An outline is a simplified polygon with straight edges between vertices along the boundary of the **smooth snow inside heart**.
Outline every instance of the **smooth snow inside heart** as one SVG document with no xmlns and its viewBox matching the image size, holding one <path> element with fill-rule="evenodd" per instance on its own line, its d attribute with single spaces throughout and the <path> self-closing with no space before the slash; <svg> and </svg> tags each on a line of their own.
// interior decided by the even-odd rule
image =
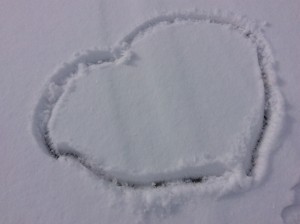
<svg viewBox="0 0 300 224">
<path fill-rule="evenodd" d="M 238 166 L 249 167 L 251 155 L 261 129 L 264 104 L 264 89 L 257 60 L 256 47 L 246 38 L 225 26 L 214 24 L 202 23 L 196 24 L 163 25 L 152 30 L 135 41 L 124 57 L 115 62 L 81 68 L 78 72 L 79 76 L 67 85 L 67 89 L 54 109 L 49 125 L 52 140 L 58 149 L 66 145 L 84 155 L 104 170 L 116 177 L 125 180 L 142 183 L 147 183 L 152 181 L 204 176 L 219 175 Z"/>
</svg>

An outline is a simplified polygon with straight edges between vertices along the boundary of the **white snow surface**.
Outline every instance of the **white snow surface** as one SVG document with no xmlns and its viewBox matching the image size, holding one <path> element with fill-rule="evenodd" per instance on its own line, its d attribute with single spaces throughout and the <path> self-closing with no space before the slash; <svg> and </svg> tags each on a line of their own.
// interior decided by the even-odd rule
<svg viewBox="0 0 300 224">
<path fill-rule="evenodd" d="M 147 182 L 172 179 L 179 179 L 183 177 L 216 176 L 222 175 L 226 170 L 231 170 L 238 166 L 248 170 L 252 151 L 260 133 L 264 106 L 264 89 L 257 58 L 255 45 L 235 31 L 218 24 L 211 24 L 204 21 L 194 24 L 165 25 L 159 28 L 154 27 L 131 47 L 129 53 L 123 53 L 127 59 L 121 64 L 122 57 L 114 63 L 80 68 L 75 77 L 81 77 L 69 82 L 61 101 L 57 105 L 50 120 L 49 131 L 54 144 L 60 149 L 64 144 L 89 157 L 119 179 Z M 253 130 L 250 136 L 244 136 L 247 131 L 250 122 Z M 128 54 L 132 55 L 130 60 Z"/>
<path fill-rule="evenodd" d="M 210 223 L 214 224 L 233 223 L 300 223 L 299 196 L 300 171 L 299 134 L 300 103 L 299 74 L 300 1 L 244 1 L 170 0 L 162 1 L 128 0 L 48 1 L 44 0 L 16 1 L 3 0 L 0 9 L 0 104 L 0 144 L 2 152 L 0 163 L 0 223 Z M 48 155 L 43 139 L 44 130 L 48 125 L 55 148 L 69 147 L 84 154 L 100 168 L 123 177 L 146 168 L 141 176 L 142 182 L 154 180 L 167 170 L 162 178 L 173 176 L 177 178 L 191 173 L 191 167 L 204 174 L 212 175 L 203 183 L 191 184 L 175 183 L 159 188 L 131 188 L 114 184 L 96 175 L 74 159 L 62 156 L 57 160 Z M 259 66 L 268 74 L 271 114 L 268 126 L 258 150 L 254 172 L 249 177 L 244 173 L 250 158 L 249 149 L 259 133 L 263 107 L 262 82 Z M 124 155 L 119 154 L 129 138 L 122 138 L 118 133 L 126 133 L 133 140 Z M 202 131 L 199 121 L 219 138 L 214 142 L 210 133 Z M 259 47 L 263 55 L 260 65 L 255 56 L 255 47 Z M 211 164 L 211 173 L 205 173 L 202 157 Z M 221 164 L 221 169 L 217 169 L 211 158 Z M 164 147 L 169 154 L 160 157 Z M 155 160 L 158 165 L 153 167 L 149 159 Z M 106 144 L 110 147 L 96 148 L 100 144 Z M 151 147 L 153 153 L 140 146 Z M 117 100 L 120 113 L 114 108 Z M 118 94 L 112 101 L 110 93 Z M 215 115 L 211 107 L 218 107 Z M 178 166 L 179 159 L 183 159 L 182 166 Z M 155 177 L 147 175 L 151 169 Z M 203 150 L 198 150 L 197 146 L 205 146 Z M 211 141 L 200 142 L 205 137 Z M 220 143 L 229 146 L 220 148 Z M 216 122 L 212 127 L 208 122 Z M 126 132 L 120 132 L 125 126 Z M 132 138 L 136 134 L 141 138 Z"/>
</svg>

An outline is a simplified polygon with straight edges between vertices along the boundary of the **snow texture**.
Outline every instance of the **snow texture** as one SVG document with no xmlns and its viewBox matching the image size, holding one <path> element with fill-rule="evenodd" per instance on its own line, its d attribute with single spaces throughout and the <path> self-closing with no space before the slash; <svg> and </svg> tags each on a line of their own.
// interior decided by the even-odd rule
<svg viewBox="0 0 300 224">
<path fill-rule="evenodd" d="M 297 185 L 293 187 L 294 192 L 295 194 L 295 198 L 292 204 L 288 206 L 283 209 L 281 214 L 285 224 L 295 224 L 300 223 L 300 184 L 298 183 Z"/>
<path fill-rule="evenodd" d="M 0 10 L 0 147 L 1 151 L 0 166 L 0 223 L 41 223 L 92 224 L 96 223 L 173 224 L 185 223 L 194 224 L 202 223 L 219 224 L 299 224 L 300 142 L 300 111 L 299 64 L 300 8 L 299 1 L 265 0 L 226 0 L 163 0 L 108 0 L 51 0 L 22 0 L 18 1 L 2 0 Z M 123 71 L 136 70 L 141 71 L 155 59 L 165 68 L 158 52 L 164 50 L 151 47 L 155 45 L 173 46 L 174 69 L 178 67 L 178 74 L 186 63 L 190 64 L 204 55 L 197 51 L 201 43 L 193 43 L 193 39 L 213 32 L 198 32 L 202 29 L 212 29 L 214 26 L 219 34 L 203 40 L 213 42 L 219 37 L 220 55 L 227 54 L 230 66 L 235 65 L 229 52 L 242 49 L 249 55 L 236 60 L 250 63 L 256 61 L 253 68 L 245 66 L 244 70 L 249 80 L 263 84 L 264 107 L 255 104 L 266 116 L 249 117 L 248 124 L 240 125 L 248 130 L 238 133 L 246 138 L 232 139 L 232 145 L 250 140 L 256 141 L 255 147 L 244 148 L 251 156 L 240 153 L 235 157 L 226 149 L 227 159 L 214 152 L 221 161 L 238 161 L 225 167 L 223 162 L 219 170 L 212 166 L 215 175 L 183 179 L 175 166 L 169 166 L 168 176 L 173 168 L 175 176 L 167 181 L 130 185 L 128 181 L 116 179 L 105 164 L 98 160 L 99 151 L 91 155 L 89 149 L 77 146 L 66 138 L 62 142 L 55 135 L 62 131 L 63 116 L 71 114 L 71 102 L 80 91 L 86 90 L 80 101 L 87 105 L 95 99 L 93 94 L 86 102 L 83 98 L 89 90 L 98 94 L 99 89 L 95 89 L 94 76 L 109 76 L 103 71 L 115 71 L 114 77 Z M 92 116 L 67 125 L 66 130 L 87 120 L 94 122 L 96 114 Z M 153 66 L 157 73 L 140 73 L 140 80 L 146 77 L 160 77 L 157 67 Z M 191 167 L 199 168 L 194 160 L 183 164 L 191 165 L 188 170 L 180 170 L 191 174 Z M 263 93 L 253 86 L 246 86 L 254 95 Z M 167 40 L 157 38 L 174 32 L 178 33 Z M 237 48 L 231 49 L 233 35 L 238 39 Z M 188 36 L 180 31 L 194 27 Z M 196 116 L 191 109 L 185 121 Z M 170 119 L 180 117 L 180 110 L 175 114 L 171 113 Z M 189 57 L 184 50 L 191 47 L 193 54 Z M 235 166 L 243 159 L 248 160 L 242 167 Z M 228 47 L 223 45 L 227 33 L 229 37 Z M 90 89 L 82 85 L 89 80 L 91 84 Z M 186 88 L 189 92 L 182 96 L 191 96 L 192 88 Z M 186 55 L 182 63 L 178 62 L 180 55 Z M 176 82 L 170 82 L 177 95 Z M 76 130 L 70 130 L 68 134 L 75 136 Z M 189 75 L 197 72 L 188 67 Z M 166 50 L 168 64 L 171 57 Z M 74 117 L 78 116 L 78 107 L 74 112 Z M 188 160 L 190 154 L 181 153 Z M 261 129 L 254 125 L 259 120 Z M 211 43 L 213 53 L 218 52 Z M 104 157 L 107 161 L 116 157 Z M 249 109 L 244 116 L 252 114 Z M 94 107 L 103 110 L 98 104 Z M 239 122 L 243 115 L 239 113 Z M 173 162 L 177 158 L 172 154 Z M 186 35 L 187 41 L 181 39 Z M 177 140 L 182 141 L 181 134 Z M 143 101 L 144 105 L 151 101 Z M 152 52 L 154 57 L 148 55 Z"/>
</svg>

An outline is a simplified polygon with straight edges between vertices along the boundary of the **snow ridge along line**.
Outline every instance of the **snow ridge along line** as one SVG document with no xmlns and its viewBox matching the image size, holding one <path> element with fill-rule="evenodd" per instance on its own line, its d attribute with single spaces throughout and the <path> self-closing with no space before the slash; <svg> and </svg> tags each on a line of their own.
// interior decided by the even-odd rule
<svg viewBox="0 0 300 224">
<path fill-rule="evenodd" d="M 248 188 L 251 183 L 257 183 L 261 181 L 267 172 L 269 157 L 275 146 L 274 142 L 279 133 L 279 128 L 282 118 L 282 101 L 280 93 L 276 90 L 276 84 L 274 68 L 274 62 L 269 45 L 263 36 L 262 29 L 259 25 L 244 18 L 233 14 L 224 14 L 219 12 L 217 13 L 173 13 L 159 16 L 149 20 L 137 27 L 120 41 L 115 47 L 105 50 L 94 49 L 81 53 L 76 54 L 74 59 L 69 62 L 64 63 L 61 68 L 55 71 L 48 83 L 34 111 L 33 124 L 33 133 L 39 145 L 51 156 L 56 159 L 63 157 L 70 158 L 78 162 L 100 178 L 108 181 L 114 183 L 119 186 L 126 186 L 134 188 L 153 187 L 165 186 L 176 183 L 196 183 L 201 182 L 203 185 L 213 179 L 216 184 L 215 188 L 218 191 L 225 188 L 234 189 L 234 187 L 229 187 L 218 185 L 218 183 L 224 183 L 221 177 L 213 177 L 205 176 L 168 180 L 161 180 L 150 183 L 137 183 L 117 178 L 95 165 L 84 155 L 72 148 L 65 146 L 61 147 L 54 146 L 48 125 L 53 111 L 68 85 L 73 80 L 79 78 L 76 74 L 82 64 L 86 66 L 107 64 L 112 63 L 121 63 L 126 60 L 126 55 L 135 41 L 142 37 L 148 32 L 159 26 L 166 26 L 174 24 L 197 23 L 206 23 L 217 24 L 221 26 L 227 26 L 238 33 L 243 37 L 251 41 L 256 48 L 257 58 L 264 89 L 264 100 L 265 104 L 263 117 L 259 136 L 251 153 L 251 163 L 244 175 L 240 176 L 233 172 L 230 176 L 228 185 L 242 185 Z"/>
</svg>

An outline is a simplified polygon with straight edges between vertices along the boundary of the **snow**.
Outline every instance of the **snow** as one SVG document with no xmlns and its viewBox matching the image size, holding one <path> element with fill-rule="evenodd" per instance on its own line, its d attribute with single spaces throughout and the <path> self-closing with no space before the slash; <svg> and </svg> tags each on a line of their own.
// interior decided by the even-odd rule
<svg viewBox="0 0 300 224">
<path fill-rule="evenodd" d="M 134 0 L 122 1 L 40 1 L 3 1 L 0 10 L 0 63 L 2 73 L 0 77 L 0 139 L 2 152 L 0 167 L 0 223 L 200 223 L 270 223 L 299 223 L 299 126 L 299 75 L 299 1 L 217 1 L 195 0 L 139 1 Z M 174 165 L 180 158 L 173 153 L 160 159 L 161 148 L 155 147 L 155 153 L 143 154 L 136 147 L 131 155 L 111 155 L 106 147 L 99 151 L 85 146 L 95 146 L 103 142 L 97 137 L 87 144 L 79 138 L 91 136 L 93 127 L 102 135 L 114 137 L 113 145 L 123 144 L 115 131 L 103 130 L 95 120 L 95 113 L 82 110 L 83 116 L 76 104 L 81 103 L 86 108 L 92 105 L 96 110 L 109 116 L 116 112 L 112 107 L 112 101 L 107 99 L 109 77 L 117 83 L 118 100 L 122 106 L 121 122 L 128 122 L 128 134 L 133 135 L 135 131 L 143 140 L 134 144 L 150 146 L 149 141 L 180 153 L 189 169 Z M 191 167 L 204 173 L 203 161 L 191 160 L 197 152 L 200 158 L 208 149 L 196 151 L 199 139 L 208 134 L 200 129 L 194 117 L 207 116 L 204 123 L 214 133 L 219 132 L 217 141 L 204 142 L 208 148 L 210 144 L 226 144 L 218 138 L 231 138 L 224 156 L 219 153 L 221 149 L 217 147 L 211 152 L 223 163 L 220 170 L 213 164 L 209 165 L 214 174 L 197 183 L 173 182 L 162 187 L 130 188 L 119 183 L 113 173 L 109 173 L 109 166 L 114 166 L 126 176 L 138 165 L 147 170 L 142 182 L 158 180 L 149 178 L 149 169 L 153 169 L 161 179 L 162 170 L 169 170 L 164 179 L 174 175 L 175 181 L 192 172 Z M 206 104 L 208 88 L 215 88 L 209 97 L 220 97 L 215 101 L 209 101 L 209 107 L 220 107 L 219 112 L 225 113 L 237 104 L 245 110 L 235 110 L 235 116 L 228 116 L 238 122 L 228 126 L 231 120 L 222 119 L 222 114 L 199 110 Z M 249 147 L 240 147 L 239 143 L 253 141 L 258 134 L 259 144 L 249 157 Z M 210 66 L 206 73 L 220 71 L 221 76 L 196 76 L 204 65 Z M 152 134 L 161 129 L 166 135 L 146 134 L 144 119 L 149 119 Z M 184 87 L 181 75 L 184 68 L 192 79 Z M 263 131 L 255 124 L 263 118 L 255 109 L 264 110 L 264 115 L 268 115 L 267 121 L 260 122 Z M 247 174 L 245 160 L 255 161 L 255 167 Z M 155 107 L 161 109 L 160 121 L 154 124 Z M 177 119 L 182 119 L 180 132 L 173 132 Z M 226 79 L 223 73 L 237 81 L 226 83 L 232 88 L 225 88 Z M 188 151 L 181 150 L 186 137 L 190 143 Z M 204 57 L 201 51 L 209 46 L 210 57 Z M 151 167 L 148 157 L 155 159 L 159 166 Z M 113 119 L 104 119 L 109 127 L 117 121 Z M 127 104 L 129 99 L 140 113 Z M 74 129 L 75 125 L 88 125 L 81 129 Z M 261 104 L 262 96 L 267 103 L 264 108 Z M 223 133 L 217 126 L 230 129 Z M 208 120 L 215 122 L 215 126 L 208 126 Z M 111 147 L 118 153 L 122 147 Z M 230 147 L 236 147 L 236 154 L 232 153 Z M 106 107 L 100 105 L 97 100 L 106 103 Z M 138 80 L 148 87 L 137 85 Z M 70 122 L 71 114 L 77 122 Z M 220 82 L 216 85 L 206 85 L 212 82 Z M 255 46 L 259 54 L 254 57 Z M 226 95 L 226 101 L 218 100 Z M 125 158 L 132 160 L 126 165 Z M 219 116 L 217 121 L 209 118 Z M 104 157 L 105 166 L 100 165 Z M 236 161 L 225 165 L 225 161 Z M 73 143 L 68 137 L 74 136 Z M 167 157 L 172 163 L 166 164 Z M 236 133 L 242 136 L 232 137 Z M 219 61 L 216 66 L 213 60 Z M 138 99 L 143 99 L 140 105 Z"/>
<path fill-rule="evenodd" d="M 51 140 L 58 150 L 63 150 L 62 143 L 91 159 L 114 177 L 132 182 L 150 183 L 156 181 L 179 179 L 184 177 L 215 176 L 221 175 L 227 170 L 231 170 L 238 166 L 244 166 L 245 172 L 249 167 L 251 154 L 260 132 L 264 105 L 264 89 L 256 54 L 256 47 L 239 34 L 219 25 L 206 23 L 208 24 L 185 24 L 168 26 L 157 30 L 153 27 L 148 38 L 146 34 L 129 50 L 137 58 L 135 62 L 126 55 L 110 64 L 84 67 L 75 74 L 76 79 L 69 82 L 64 94 L 49 122 L 49 133 Z M 246 131 L 249 121 L 253 124 L 253 136 L 243 136 Z M 245 139 L 240 144 L 236 139 Z M 121 60 L 127 63 L 120 66 Z M 172 37 L 175 41 L 169 42 Z M 235 161 L 237 157 L 241 161 Z"/>
</svg>

